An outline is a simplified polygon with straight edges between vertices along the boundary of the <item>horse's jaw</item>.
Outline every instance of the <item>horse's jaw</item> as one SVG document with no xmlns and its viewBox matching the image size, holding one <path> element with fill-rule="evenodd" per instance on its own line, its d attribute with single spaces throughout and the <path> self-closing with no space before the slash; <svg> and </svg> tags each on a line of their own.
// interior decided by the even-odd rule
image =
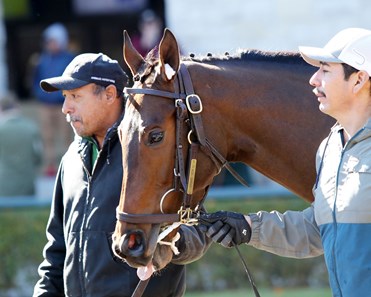
<svg viewBox="0 0 371 297">
<path fill-rule="evenodd" d="M 173 256 L 173 253 L 171 249 L 167 246 L 161 245 L 157 245 L 156 249 L 154 255 L 153 253 L 152 263 L 156 271 L 158 271 L 162 269 L 168 265 L 171 261 Z"/>
</svg>

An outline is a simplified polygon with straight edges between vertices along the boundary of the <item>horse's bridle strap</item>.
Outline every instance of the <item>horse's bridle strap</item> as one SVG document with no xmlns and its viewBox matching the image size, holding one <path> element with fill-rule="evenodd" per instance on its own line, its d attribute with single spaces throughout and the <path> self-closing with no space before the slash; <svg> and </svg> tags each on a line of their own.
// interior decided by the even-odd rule
<svg viewBox="0 0 371 297">
<path fill-rule="evenodd" d="M 116 217 L 119 221 L 123 221 L 127 223 L 138 224 L 153 224 L 168 223 L 172 223 L 177 222 L 181 219 L 180 218 L 179 214 L 175 213 L 171 214 L 131 214 L 124 212 L 117 211 Z"/>
<path fill-rule="evenodd" d="M 179 185 L 176 183 L 179 177 L 184 190 L 183 205 L 184 208 L 189 208 L 192 198 L 193 190 L 187 193 L 189 180 L 187 178 L 184 166 L 185 159 L 183 155 L 182 139 L 183 135 L 183 131 L 188 111 L 189 113 L 190 129 L 196 136 L 198 143 L 192 143 L 191 148 L 189 152 L 191 159 L 193 154 L 196 154 L 197 150 L 193 146 L 200 146 L 203 151 L 212 159 L 217 166 L 224 166 L 242 183 L 247 186 L 247 184 L 239 175 L 228 163 L 228 162 L 205 137 L 201 115 L 202 109 L 202 103 L 200 97 L 194 93 L 192 81 L 189 73 L 185 64 L 181 64 L 177 77 L 177 83 L 179 83 L 179 88 L 175 85 L 176 92 L 165 91 L 147 88 L 125 88 L 124 92 L 128 94 L 140 94 L 156 96 L 171 99 L 175 99 L 175 105 L 177 109 L 177 128 L 176 151 L 175 180 L 174 189 L 178 190 Z M 131 214 L 117 211 L 117 220 L 127 222 L 125 223 L 142 224 L 172 223 L 186 220 L 178 213 L 166 214 L 162 213 L 158 214 Z M 194 155 L 192 160 L 198 160 Z"/>
<path fill-rule="evenodd" d="M 130 88 L 126 87 L 125 89 L 124 87 L 124 93 L 133 94 L 146 94 L 155 96 L 168 98 L 173 99 L 180 99 L 178 98 L 185 99 L 186 97 L 186 95 L 182 93 L 176 93 L 165 91 L 153 89 L 134 88 Z"/>
</svg>

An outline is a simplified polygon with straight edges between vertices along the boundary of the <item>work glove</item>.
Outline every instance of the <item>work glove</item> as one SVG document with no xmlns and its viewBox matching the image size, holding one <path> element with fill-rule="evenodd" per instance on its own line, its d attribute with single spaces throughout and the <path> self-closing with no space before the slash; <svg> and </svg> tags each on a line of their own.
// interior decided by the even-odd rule
<svg viewBox="0 0 371 297">
<path fill-rule="evenodd" d="M 200 230 L 206 233 L 209 238 L 225 247 L 231 247 L 235 245 L 239 245 L 243 243 L 249 243 L 251 236 L 251 228 L 249 224 L 246 220 L 243 214 L 227 211 L 217 211 L 219 212 L 202 214 L 198 217 L 199 227 Z"/>
</svg>

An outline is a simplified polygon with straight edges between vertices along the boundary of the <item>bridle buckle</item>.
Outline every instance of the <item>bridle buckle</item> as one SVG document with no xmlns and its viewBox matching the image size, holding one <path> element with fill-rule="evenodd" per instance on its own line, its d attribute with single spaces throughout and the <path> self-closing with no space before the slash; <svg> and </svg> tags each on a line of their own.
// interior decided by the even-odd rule
<svg viewBox="0 0 371 297">
<path fill-rule="evenodd" d="M 186 104 L 187 108 L 191 114 L 198 114 L 202 112 L 203 108 L 202 102 L 199 96 L 195 94 L 191 94 L 186 97 Z"/>
<path fill-rule="evenodd" d="M 179 220 L 181 224 L 191 224 L 195 222 L 193 221 L 197 222 L 198 221 L 193 218 L 192 219 L 193 211 L 190 207 L 184 208 L 182 205 L 181 207 L 178 211 L 179 216 Z"/>
</svg>

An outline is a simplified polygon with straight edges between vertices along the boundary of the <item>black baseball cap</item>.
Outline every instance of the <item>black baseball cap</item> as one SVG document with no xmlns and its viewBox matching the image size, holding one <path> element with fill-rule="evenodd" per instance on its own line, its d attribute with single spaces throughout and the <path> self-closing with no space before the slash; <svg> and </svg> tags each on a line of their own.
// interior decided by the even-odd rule
<svg viewBox="0 0 371 297">
<path fill-rule="evenodd" d="M 75 57 L 66 68 L 62 75 L 62 76 L 45 79 L 40 81 L 40 87 L 47 92 L 52 92 L 62 90 L 70 90 L 78 88 L 91 83 L 94 83 L 105 87 L 111 84 L 115 85 L 119 91 L 123 91 L 128 82 L 128 77 L 121 67 L 118 62 L 101 53 L 96 54 L 94 53 L 84 53 Z"/>
</svg>

